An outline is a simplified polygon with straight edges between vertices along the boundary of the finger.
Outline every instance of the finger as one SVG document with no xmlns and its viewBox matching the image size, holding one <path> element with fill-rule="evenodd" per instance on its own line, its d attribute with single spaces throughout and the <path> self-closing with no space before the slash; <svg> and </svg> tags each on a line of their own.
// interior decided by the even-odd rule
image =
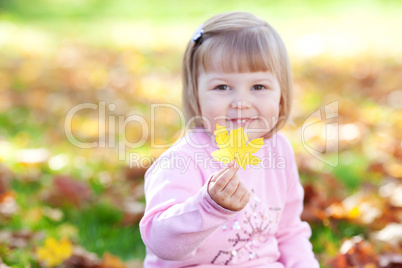
<svg viewBox="0 0 402 268">
<path fill-rule="evenodd" d="M 227 169 L 220 175 L 222 176 L 217 177 L 214 186 L 218 192 L 221 192 L 226 186 L 233 177 L 235 175 L 236 171 L 231 167 Z"/>
<path fill-rule="evenodd" d="M 237 189 L 238 188 L 240 184 L 240 180 L 238 176 L 236 175 L 234 175 L 230 180 L 222 191 L 222 193 L 224 193 L 230 198 Z"/>
<path fill-rule="evenodd" d="M 219 171 L 213 174 L 213 175 L 210 181 L 213 182 L 215 182 L 219 176 L 220 177 L 228 168 L 227 166 L 226 168 L 222 169 Z"/>
<path fill-rule="evenodd" d="M 233 175 L 229 175 L 227 176 L 231 176 L 224 187 L 220 190 L 230 197 L 236 189 L 238 187 L 240 180 L 238 176 L 236 174 L 239 169 L 239 166 L 236 167 L 236 163 L 234 162 L 232 166 L 228 169 L 231 170 L 233 173 Z"/>
<path fill-rule="evenodd" d="M 236 192 L 232 197 L 236 197 L 232 199 L 230 199 L 230 203 L 233 204 L 233 210 L 238 211 L 242 210 L 247 204 L 248 203 L 250 198 L 250 194 L 243 184 L 241 184 Z M 240 199 L 239 197 L 240 195 Z"/>
<path fill-rule="evenodd" d="M 234 160 L 230 162 L 227 167 L 231 168 L 229 167 L 231 167 L 236 163 L 235 160 Z"/>
<path fill-rule="evenodd" d="M 230 199 L 239 200 L 239 202 L 244 195 L 247 190 L 243 183 L 239 181 L 238 186 L 234 192 L 233 193 L 231 197 L 232 198 Z"/>
<path fill-rule="evenodd" d="M 234 162 L 234 168 L 235 166 L 238 170 L 240 168 L 239 164 L 235 161 L 237 160 L 232 161 Z"/>
<path fill-rule="evenodd" d="M 246 191 L 240 200 L 240 204 L 244 207 L 249 201 L 250 197 L 251 196 L 249 191 L 247 189 Z"/>
<path fill-rule="evenodd" d="M 228 169 L 233 166 L 234 162 L 233 161 L 229 163 L 228 166 L 227 166 L 219 171 L 220 172 L 216 172 L 212 177 L 210 181 L 213 182 L 215 182 L 219 176 L 220 176 Z"/>
<path fill-rule="evenodd" d="M 237 173 L 237 172 L 240 168 L 240 167 L 237 162 L 234 161 L 232 168 L 236 171 L 234 172 Z"/>
</svg>

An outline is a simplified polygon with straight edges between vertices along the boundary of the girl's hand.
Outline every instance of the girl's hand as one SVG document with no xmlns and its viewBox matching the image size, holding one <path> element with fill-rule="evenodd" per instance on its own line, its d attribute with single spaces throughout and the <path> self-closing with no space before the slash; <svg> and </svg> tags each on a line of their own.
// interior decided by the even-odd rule
<svg viewBox="0 0 402 268">
<path fill-rule="evenodd" d="M 234 211 L 238 211 L 242 209 L 246 206 L 248 202 L 250 197 L 250 193 L 244 185 L 236 174 L 240 167 L 234 164 L 236 163 L 232 162 L 227 167 L 218 172 L 214 174 L 209 183 L 208 192 L 211 197 L 216 203 L 225 208 Z"/>
</svg>

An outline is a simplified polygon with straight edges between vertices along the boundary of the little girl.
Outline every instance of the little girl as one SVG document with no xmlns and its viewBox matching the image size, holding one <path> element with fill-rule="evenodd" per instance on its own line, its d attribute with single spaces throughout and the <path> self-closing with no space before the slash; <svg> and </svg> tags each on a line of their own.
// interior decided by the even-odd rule
<svg viewBox="0 0 402 268">
<path fill-rule="evenodd" d="M 140 223 L 141 235 L 147 249 L 144 267 L 217 267 L 226 265 L 237 267 L 295 267 L 314 268 L 319 266 L 314 257 L 309 239 L 311 232 L 309 225 L 300 220 L 303 202 L 303 189 L 300 183 L 293 151 L 287 138 L 277 131 L 284 126 L 290 113 L 292 97 L 292 80 L 290 66 L 285 46 L 276 31 L 264 21 L 248 13 L 240 12 L 230 12 L 217 15 L 206 21 L 195 33 L 186 50 L 183 61 L 183 102 L 187 123 L 196 126 L 157 159 L 145 175 L 146 212 Z M 234 161 L 226 165 L 214 160 L 211 153 L 219 149 L 215 141 L 214 134 L 217 124 L 226 127 L 228 131 L 242 127 L 250 139 L 263 138 L 265 144 L 255 155 L 261 159 L 260 164 L 242 169 Z"/>
</svg>

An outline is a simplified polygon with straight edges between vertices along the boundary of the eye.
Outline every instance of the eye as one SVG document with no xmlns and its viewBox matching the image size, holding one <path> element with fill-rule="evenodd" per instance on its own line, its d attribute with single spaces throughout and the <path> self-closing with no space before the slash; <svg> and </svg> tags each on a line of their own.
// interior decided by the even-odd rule
<svg viewBox="0 0 402 268">
<path fill-rule="evenodd" d="M 261 85 L 257 84 L 259 85 L 254 85 L 253 88 L 253 90 L 262 90 L 267 88 L 263 85 Z"/>
<path fill-rule="evenodd" d="M 230 90 L 230 87 L 226 85 L 218 85 L 215 89 L 222 91 L 229 90 Z"/>
</svg>

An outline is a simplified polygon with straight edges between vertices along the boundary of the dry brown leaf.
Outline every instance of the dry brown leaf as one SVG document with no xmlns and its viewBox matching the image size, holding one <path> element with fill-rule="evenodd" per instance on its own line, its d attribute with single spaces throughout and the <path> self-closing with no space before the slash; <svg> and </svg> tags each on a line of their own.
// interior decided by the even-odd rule
<svg viewBox="0 0 402 268">
<path fill-rule="evenodd" d="M 100 268 L 127 268 L 127 267 L 121 260 L 121 259 L 109 253 L 105 253 L 103 256 L 102 263 L 100 264 Z"/>
<path fill-rule="evenodd" d="M 11 170 L 2 164 L 0 162 L 0 195 L 8 191 L 13 174 L 12 174 Z"/>
<path fill-rule="evenodd" d="M 136 201 L 132 198 L 127 198 L 125 201 L 124 206 L 122 224 L 126 226 L 131 225 L 138 224 L 143 216 L 145 209 L 145 204 L 140 202 Z"/>
<path fill-rule="evenodd" d="M 379 263 L 380 267 L 385 268 L 401 268 L 402 266 L 402 254 L 384 254 L 379 256 Z"/>
<path fill-rule="evenodd" d="M 18 211 L 18 207 L 17 202 L 16 200 L 17 196 L 16 192 L 12 191 L 10 191 L 0 194 L 0 218 L 9 218 L 13 215 Z"/>
<path fill-rule="evenodd" d="M 309 184 L 304 186 L 305 193 L 304 200 L 304 208 L 303 212 L 301 216 L 302 220 L 310 222 L 321 222 L 327 218 L 327 216 L 325 210 L 327 205 L 325 200 L 326 200 L 322 192 L 317 191 L 313 184 Z"/>
<path fill-rule="evenodd" d="M 92 192 L 89 186 L 85 183 L 74 179 L 68 176 L 56 176 L 53 181 L 53 187 L 43 194 L 43 199 L 50 204 L 54 206 L 73 205 L 77 207 L 81 207 L 85 203 L 90 200 Z"/>
<path fill-rule="evenodd" d="M 99 258 L 93 253 L 91 253 L 87 252 L 84 248 L 77 246 L 75 246 L 73 251 L 73 255 L 68 259 L 64 262 L 65 267 L 68 268 L 100 268 L 100 264 L 101 262 Z"/>
<path fill-rule="evenodd" d="M 149 163 L 149 165 L 147 165 L 147 167 L 139 166 L 126 167 L 124 171 L 125 175 L 125 177 L 129 180 L 136 180 L 143 179 L 148 166 L 149 166 L 153 163 Z"/>
<path fill-rule="evenodd" d="M 369 242 L 364 240 L 360 237 L 354 237 L 351 239 L 345 240 L 342 245 L 341 249 L 341 253 L 329 263 L 329 266 L 333 268 L 347 268 L 364 267 L 369 268 L 374 267 L 378 267 L 378 261 L 379 257 L 374 250 L 374 246 Z"/>
<path fill-rule="evenodd" d="M 5 245 L 11 249 L 21 248 L 25 248 L 30 243 L 35 243 L 35 241 L 38 241 L 43 239 L 44 235 L 44 233 L 40 232 L 33 232 L 29 230 L 21 230 L 19 231 L 1 231 L 0 234 L 0 243 L 4 243 Z"/>
</svg>

